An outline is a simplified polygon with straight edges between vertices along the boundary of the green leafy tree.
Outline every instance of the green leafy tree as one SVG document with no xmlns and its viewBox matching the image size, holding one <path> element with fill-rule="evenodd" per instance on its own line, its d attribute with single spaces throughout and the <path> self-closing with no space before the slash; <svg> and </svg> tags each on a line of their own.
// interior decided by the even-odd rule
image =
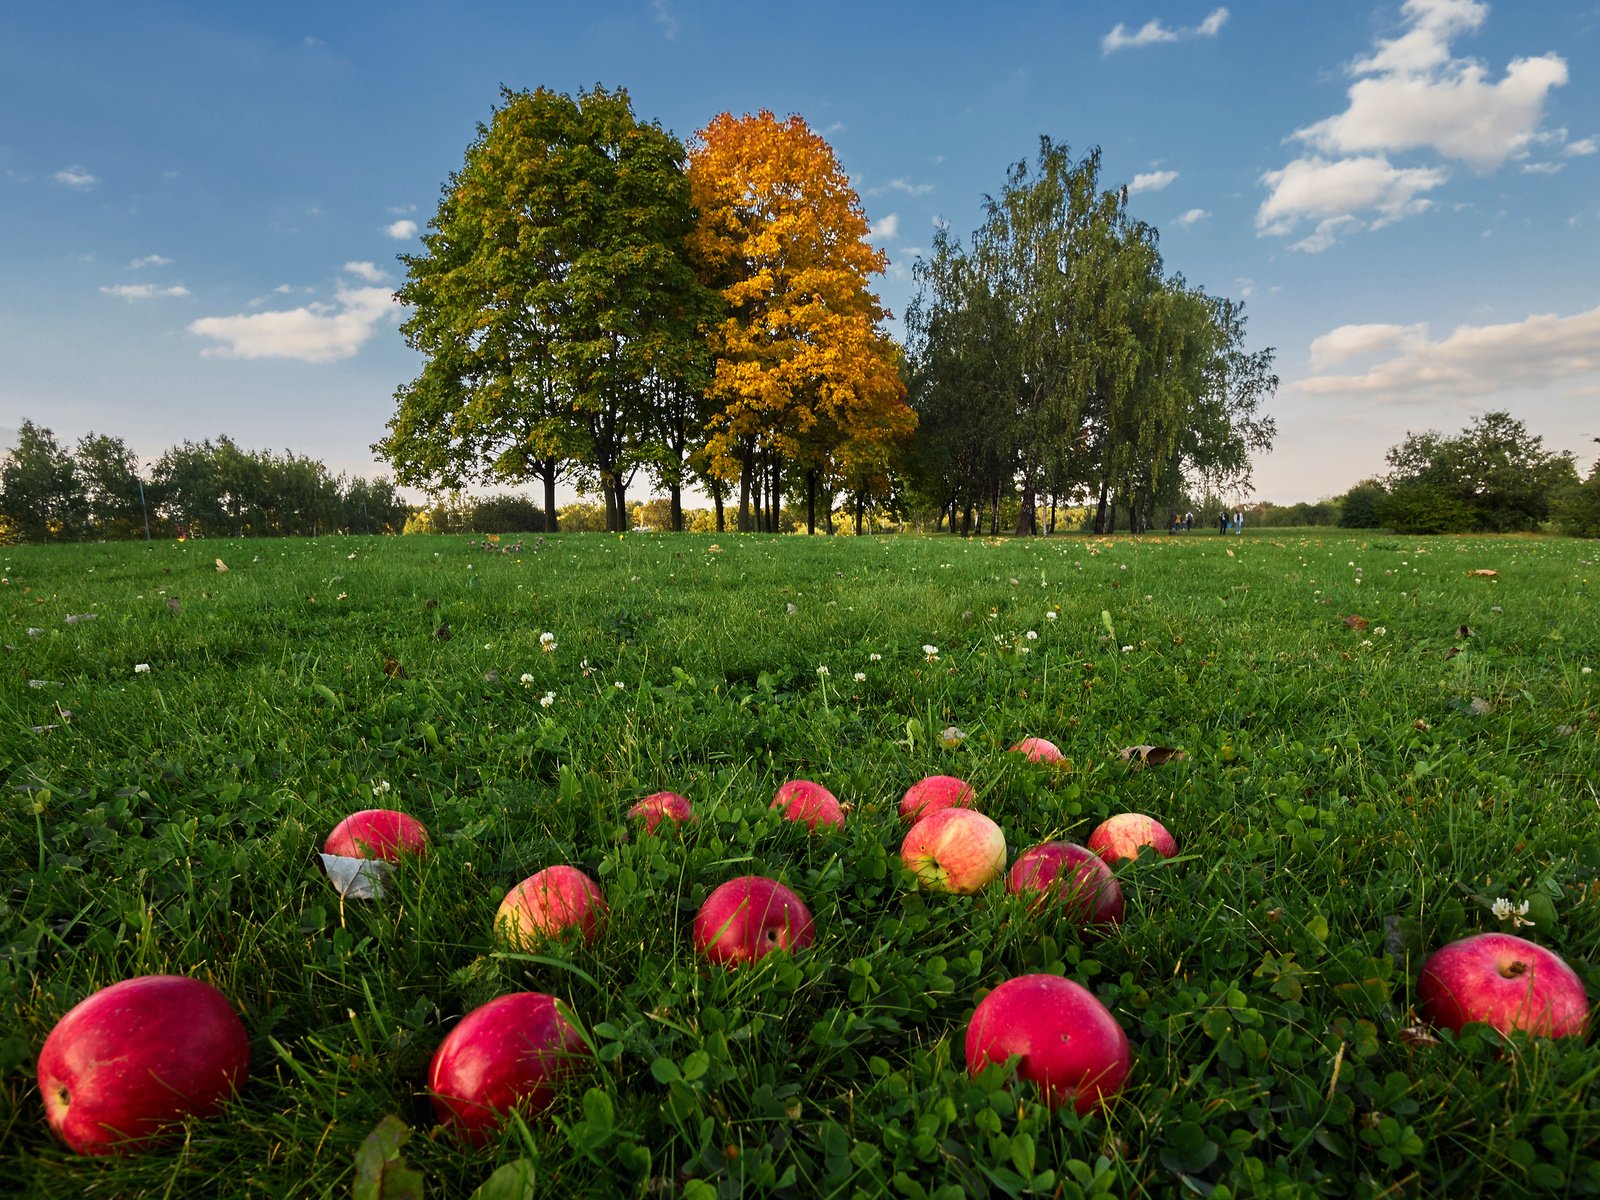
<svg viewBox="0 0 1600 1200">
<path fill-rule="evenodd" d="M 641 464 L 665 464 L 654 400 L 665 391 L 698 387 L 699 327 L 710 304 L 686 258 L 685 240 L 693 225 L 682 144 L 658 125 L 638 122 L 626 92 L 599 87 L 574 97 L 549 91 L 502 92 L 501 102 L 447 183 L 421 254 L 403 257 L 408 279 L 396 295 L 412 309 L 403 334 L 427 359 L 418 378 L 400 388 L 388 436 L 374 447 L 407 485 L 457 487 L 473 480 L 542 481 L 548 527 L 556 528 L 555 487 L 567 476 L 604 495 L 609 529 L 624 527 L 627 483 Z"/>
<path fill-rule="evenodd" d="M 1550 517 L 1552 497 L 1578 479 L 1572 454 L 1545 451 L 1542 438 L 1530 433 L 1523 422 L 1504 411 L 1492 411 L 1474 419 L 1467 429 L 1452 438 L 1435 431 L 1412 434 L 1385 454 L 1391 469 L 1386 479 L 1390 492 L 1389 502 L 1380 506 L 1384 525 L 1399 532 L 1444 532 L 1462 530 L 1495 532 L 1536 531 Z"/>
<path fill-rule="evenodd" d="M 1574 479 L 1558 489 L 1552 500 L 1552 516 L 1561 530 L 1569 535 L 1589 538 L 1600 537 L 1600 460 L 1597 460 L 1586 479 L 1581 483 Z"/>
<path fill-rule="evenodd" d="M 88 525 L 101 537 L 112 539 L 144 536 L 146 507 L 141 491 L 138 457 L 121 438 L 91 433 L 79 440 L 74 453 L 75 472 L 84 497 Z"/>
<path fill-rule="evenodd" d="M 19 427 L 17 444 L 0 463 L 0 511 L 20 539 L 29 542 L 72 540 L 82 535 L 88 507 L 72 456 L 59 444 L 51 430 L 24 419 Z"/>
<path fill-rule="evenodd" d="M 1379 511 L 1381 502 L 1388 492 L 1381 480 L 1369 479 L 1360 482 L 1354 486 L 1339 499 L 1338 525 L 1343 528 L 1366 529 L 1379 528 L 1382 524 Z"/>
</svg>

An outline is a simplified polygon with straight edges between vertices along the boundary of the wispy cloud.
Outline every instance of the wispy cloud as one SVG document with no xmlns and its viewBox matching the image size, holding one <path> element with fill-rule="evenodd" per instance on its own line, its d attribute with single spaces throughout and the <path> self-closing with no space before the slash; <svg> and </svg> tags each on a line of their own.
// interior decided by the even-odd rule
<svg viewBox="0 0 1600 1200">
<path fill-rule="evenodd" d="M 252 360 L 277 358 L 324 364 L 353 357 L 383 323 L 396 320 L 402 310 L 387 287 L 339 285 L 333 303 L 312 303 L 289 310 L 201 318 L 189 324 L 189 332 L 216 343 L 202 350 L 204 356 Z M 377 270 L 368 263 L 349 263 L 344 270 L 365 279 L 369 270 Z"/>
<path fill-rule="evenodd" d="M 886 184 L 867 189 L 867 196 L 880 196 L 890 192 L 899 192 L 909 196 L 916 197 L 928 194 L 935 190 L 935 185 L 928 183 L 913 183 L 903 178 L 894 178 Z"/>
<path fill-rule="evenodd" d="M 1162 170 L 1136 174 L 1127 186 L 1130 194 L 1162 190 L 1179 178 L 1179 172 L 1174 170 Z"/>
<path fill-rule="evenodd" d="M 386 281 L 388 277 L 386 273 L 370 261 L 352 261 L 344 264 L 343 271 L 360 279 L 367 283 L 378 284 Z"/>
<path fill-rule="evenodd" d="M 1283 235 L 1292 233 L 1303 219 L 1319 222 L 1314 233 L 1293 247 L 1314 252 L 1329 248 L 1341 235 L 1378 228 L 1424 211 L 1433 203 L 1422 194 L 1445 184 L 1449 174 L 1440 168 L 1398 168 L 1381 155 L 1331 161 L 1318 157 L 1298 159 L 1260 178 L 1271 192 L 1257 211 L 1256 224 L 1259 235 Z M 1375 217 L 1357 218 L 1356 213 L 1377 213 Z"/>
<path fill-rule="evenodd" d="M 132 260 L 129 264 L 130 269 L 138 270 L 147 267 L 157 267 L 171 265 L 173 260 L 158 254 L 149 254 Z"/>
<path fill-rule="evenodd" d="M 678 32 L 678 23 L 676 17 L 665 0 L 650 0 L 650 10 L 659 27 L 667 40 L 675 40 Z"/>
<path fill-rule="evenodd" d="M 1187 210 L 1176 218 L 1176 223 L 1183 228 L 1188 228 L 1212 216 L 1212 212 L 1196 207 Z"/>
<path fill-rule="evenodd" d="M 1107 55 L 1119 50 L 1137 48 L 1205 37 L 1216 37 L 1230 15 L 1226 7 L 1218 7 L 1210 12 L 1201 23 L 1193 27 L 1168 27 L 1158 19 L 1151 19 L 1136 31 L 1130 33 L 1126 24 L 1118 23 L 1102 40 L 1102 54 Z"/>
<path fill-rule="evenodd" d="M 99 181 L 97 177 L 79 165 L 73 165 L 54 172 L 53 180 L 75 190 L 87 190 L 95 186 Z"/>
<path fill-rule="evenodd" d="M 416 236 L 419 229 L 418 223 L 410 219 L 402 219 L 393 222 L 383 228 L 385 235 L 396 240 L 407 240 Z"/>
<path fill-rule="evenodd" d="M 99 289 L 101 293 L 117 297 L 131 302 L 150 299 L 188 297 L 191 293 L 187 288 L 180 285 L 162 286 L 150 284 L 126 284 L 120 285 L 103 286 Z"/>
<path fill-rule="evenodd" d="M 1592 155 L 1600 151 L 1600 143 L 1594 135 L 1590 137 L 1568 143 L 1562 150 L 1562 154 L 1567 157 L 1574 157 Z"/>
<path fill-rule="evenodd" d="M 889 213 L 878 221 L 872 223 L 869 229 L 869 236 L 875 239 L 884 240 L 894 239 L 898 235 L 899 218 L 897 213 Z"/>
</svg>

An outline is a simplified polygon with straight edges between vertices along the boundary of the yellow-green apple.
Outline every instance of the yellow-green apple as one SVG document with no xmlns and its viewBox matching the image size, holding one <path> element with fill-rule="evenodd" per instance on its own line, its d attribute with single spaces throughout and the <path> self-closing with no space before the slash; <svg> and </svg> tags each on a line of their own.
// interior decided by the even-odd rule
<svg viewBox="0 0 1600 1200">
<path fill-rule="evenodd" d="M 1083 1116 L 1119 1092 L 1131 1069 L 1130 1045 L 1120 1024 L 1090 991 L 1074 982 L 1054 975 L 1035 974 L 1016 977 L 1001 983 L 978 1004 L 966 1033 L 965 1052 L 969 1074 L 976 1074 L 990 1064 L 1017 1058 L 1017 1077 L 1035 1083 L 1049 1108 L 1070 1104 Z"/>
<path fill-rule="evenodd" d="M 333 856 L 379 859 L 390 862 L 398 862 L 402 854 L 424 854 L 428 848 L 429 840 L 425 827 L 412 816 L 398 811 L 383 809 L 369 809 L 354 813 L 337 824 L 326 839 L 322 852 Z"/>
<path fill-rule="evenodd" d="M 1034 846 L 1018 855 L 1009 872 L 1007 886 L 1012 894 L 1031 898 L 1034 912 L 1048 907 L 1077 924 L 1121 923 L 1125 905 L 1121 887 L 1108 865 L 1090 849 L 1067 841 L 1051 841 Z"/>
<path fill-rule="evenodd" d="M 962 779 L 947 775 L 930 775 L 916 782 L 907 790 L 900 804 L 899 812 L 903 820 L 912 823 L 937 811 L 950 807 L 971 807 L 975 797 L 975 789 Z"/>
<path fill-rule="evenodd" d="M 1141 848 L 1148 846 L 1164 859 L 1177 855 L 1177 845 L 1173 836 L 1160 822 L 1144 814 L 1128 812 L 1114 815 L 1096 827 L 1087 840 L 1087 846 L 1111 865 L 1123 859 L 1137 859 Z"/>
<path fill-rule="evenodd" d="M 1064 761 L 1064 755 L 1054 743 L 1041 737 L 1026 737 L 1011 748 L 1013 752 L 1020 752 L 1033 761 L 1048 764 L 1055 764 Z"/>
<path fill-rule="evenodd" d="M 1508 933 L 1488 932 L 1462 938 L 1435 951 L 1426 961 L 1418 978 L 1417 995 L 1424 1016 L 1433 1024 L 1459 1032 L 1469 1022 L 1485 1023 L 1503 1034 L 1518 1030 L 1546 1037 L 1582 1036 L 1586 1032 L 1590 1008 L 1583 983 L 1559 955 L 1530 941 Z"/>
<path fill-rule="evenodd" d="M 428 1085 L 436 1118 L 471 1145 L 481 1146 L 512 1110 L 532 1115 L 548 1107 L 554 1099 L 556 1086 L 589 1052 L 578 1030 L 561 1014 L 553 997 L 545 993 L 521 992 L 502 996 L 472 1011 L 446 1036 L 437 1049 L 430 1065 Z"/>
<path fill-rule="evenodd" d="M 839 800 L 825 787 L 809 780 L 797 779 L 784 783 L 777 791 L 769 808 L 783 808 L 786 819 L 801 822 L 814 831 L 819 824 L 842 828 L 844 817 Z"/>
<path fill-rule="evenodd" d="M 49 1126 L 78 1154 L 109 1155 L 137 1151 L 186 1118 L 214 1115 L 243 1083 L 250 1063 L 248 1039 L 240 1018 L 220 991 L 204 981 L 183 976 L 147 975 L 118 982 L 91 994 L 63 1016 L 47 1037 L 38 1057 L 37 1076 Z"/>
<path fill-rule="evenodd" d="M 915 823 L 904 837 L 900 852 L 903 863 L 915 873 L 920 883 L 929 888 L 963 894 L 974 893 L 999 876 L 1006 866 L 1007 848 L 1003 832 L 991 818 L 970 808 L 948 807 L 937 811 Z"/>
<path fill-rule="evenodd" d="M 607 906 L 596 883 L 581 870 L 567 865 L 545 867 L 509 890 L 498 908 L 494 926 L 496 937 L 516 949 L 531 949 L 575 929 L 585 943 L 592 943 L 607 913 Z"/>
<path fill-rule="evenodd" d="M 693 925 L 693 945 L 713 962 L 728 965 L 755 962 L 774 950 L 796 950 L 812 945 L 815 935 L 812 917 L 802 900 L 788 887 L 770 878 L 752 875 L 732 879 L 713 890 L 699 909 Z"/>
<path fill-rule="evenodd" d="M 695 821 L 689 798 L 671 791 L 661 791 L 645 797 L 634 804 L 629 810 L 627 816 L 631 819 L 642 819 L 646 833 L 653 833 L 663 818 L 675 824 Z"/>
</svg>

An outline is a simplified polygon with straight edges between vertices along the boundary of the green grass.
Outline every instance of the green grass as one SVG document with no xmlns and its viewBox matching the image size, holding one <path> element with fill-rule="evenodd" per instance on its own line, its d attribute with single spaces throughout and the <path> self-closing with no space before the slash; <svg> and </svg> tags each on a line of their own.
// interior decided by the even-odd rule
<svg viewBox="0 0 1600 1200">
<path fill-rule="evenodd" d="M 1599 547 L 1568 539 L 1363 539 L 1266 530 L 1248 535 L 1018 541 L 582 535 L 547 537 L 505 554 L 468 539 L 406 538 L 13 548 L 0 552 L 0 774 L 0 1193 L 60 1197 L 353 1196 L 362 1142 L 392 1113 L 414 1132 L 396 1149 L 436 1196 L 510 1196 L 1495 1195 L 1600 1193 L 1600 1058 L 1586 1044 L 1419 1037 L 1412 984 L 1426 950 L 1497 922 L 1493 900 L 1530 901 L 1530 936 L 1561 953 L 1600 998 Z M 167 1149 L 110 1162 L 73 1157 L 45 1127 L 33 1059 L 55 1020 L 96 987 L 149 971 L 194 974 L 218 984 L 244 1015 L 254 1061 L 238 1102 Z M 1016 852 L 1129 809 L 1157 814 L 1180 839 L 1180 858 L 1122 868 L 1127 922 L 1098 939 L 1028 912 L 996 886 L 970 899 L 919 892 L 898 861 L 900 795 L 929 772 L 967 777 Z M 551 991 L 571 1005 L 598 1053 L 549 1112 L 475 1152 L 436 1132 L 423 1083 L 433 1047 L 462 1013 L 516 989 Z M 1127 1029 L 1136 1062 L 1127 1090 L 1106 1115 L 1051 1114 L 997 1068 L 969 1080 L 961 1043 L 974 1003 L 1001 979 L 1030 971 L 1060 972 L 1092 988 Z M 816 947 L 732 973 L 702 964 L 688 941 L 694 909 L 723 879 L 755 871 L 784 879 L 816 915 Z M 535 869 L 564 861 L 598 879 L 612 914 L 597 944 L 520 956 L 496 952 L 490 922 L 504 892 Z M 322 837 L 344 814 L 380 803 L 423 819 L 436 846 L 381 903 L 340 902 L 315 867 Z M 844 831 L 810 836 L 765 811 L 780 782 L 818 779 L 851 806 Z M 636 837 L 622 816 L 634 799 L 663 788 L 690 795 L 701 822 L 683 839 Z M 1047 770 L 1005 750 L 1029 733 L 1057 741 L 1071 768 Z M 1183 748 L 1184 760 L 1133 771 L 1117 752 L 1143 742 Z M 949 724 L 968 735 L 956 750 L 937 740 Z M 525 1185 L 496 1168 L 531 1164 Z"/>
</svg>

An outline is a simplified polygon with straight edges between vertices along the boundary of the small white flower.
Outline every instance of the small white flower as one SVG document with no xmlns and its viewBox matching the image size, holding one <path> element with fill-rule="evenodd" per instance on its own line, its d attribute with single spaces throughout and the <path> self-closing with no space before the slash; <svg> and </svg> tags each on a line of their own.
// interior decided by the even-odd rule
<svg viewBox="0 0 1600 1200">
<path fill-rule="evenodd" d="M 547 708 L 552 706 L 555 702 L 555 696 L 553 692 L 546 692 L 541 698 L 539 702 L 542 707 Z"/>
<path fill-rule="evenodd" d="M 1529 908 L 1529 901 L 1523 901 L 1515 905 L 1506 898 L 1502 897 L 1493 901 L 1492 910 L 1495 917 L 1502 921 L 1510 920 L 1513 928 L 1536 923 L 1526 918 Z"/>
<path fill-rule="evenodd" d="M 580 669 L 584 677 L 589 677 L 593 675 L 595 670 L 589 663 L 587 659 L 580 661 Z"/>
<path fill-rule="evenodd" d="M 493 649 L 492 644 L 486 643 L 484 646 L 485 651 L 489 651 Z M 345 598 L 343 594 L 341 594 L 340 599 L 344 599 Z"/>
<path fill-rule="evenodd" d="M 1360 644 L 1364 647 L 1371 647 L 1373 644 L 1370 639 L 1363 639 Z"/>
<path fill-rule="evenodd" d="M 1382 626 L 1375 626 L 1372 631 L 1374 634 L 1381 637 L 1386 635 L 1387 631 L 1386 627 Z"/>
<path fill-rule="evenodd" d="M 614 681 L 613 687 L 618 690 L 622 690 L 625 689 L 625 683 L 621 681 Z"/>
<path fill-rule="evenodd" d="M 853 680 L 858 683 L 865 682 L 867 677 L 865 672 L 854 672 Z"/>
<path fill-rule="evenodd" d="M 1058 614 L 1054 611 L 1047 611 L 1044 618 L 1048 621 L 1054 621 L 1058 619 Z"/>
<path fill-rule="evenodd" d="M 830 674 L 829 668 L 825 665 L 819 665 L 817 668 L 817 673 L 819 677 L 827 678 Z"/>
<path fill-rule="evenodd" d="M 1038 636 L 1037 632 L 1033 630 L 1028 630 L 1025 635 L 1026 639 L 1031 641 L 1033 640 L 1037 640 Z"/>
<path fill-rule="evenodd" d="M 388 794 L 392 789 L 389 780 L 378 780 L 373 783 L 373 789 L 375 793 L 382 794 Z"/>
<path fill-rule="evenodd" d="M 347 555 L 347 560 L 352 561 L 356 559 L 356 554 L 353 552 Z"/>
<path fill-rule="evenodd" d="M 924 655 L 936 655 L 938 652 L 938 648 L 936 645 L 928 644 L 924 644 L 922 648 Z"/>
<path fill-rule="evenodd" d="M 149 663 L 137 663 L 134 668 L 134 673 L 148 673 L 151 671 L 151 667 Z"/>
<path fill-rule="evenodd" d="M 880 662 L 882 659 L 882 654 L 874 652 L 869 654 L 869 661 L 874 662 Z"/>
<path fill-rule="evenodd" d="M 1130 644 L 1121 646 L 1121 652 L 1126 653 L 1130 653 L 1134 650 L 1134 646 Z"/>
<path fill-rule="evenodd" d="M 1592 668 L 1588 666 L 1581 667 L 1581 674 L 1587 675 L 1592 673 Z"/>
<path fill-rule="evenodd" d="M 531 687 L 534 683 L 534 676 L 530 673 L 525 672 L 520 677 L 520 683 L 525 687 Z"/>
<path fill-rule="evenodd" d="M 1119 570 L 1126 571 L 1128 568 L 1126 564 L 1119 564 Z"/>
<path fill-rule="evenodd" d="M 957 727 L 952 725 L 944 729 L 939 737 L 943 748 L 953 749 L 959 746 L 965 739 L 967 735 Z"/>
</svg>

